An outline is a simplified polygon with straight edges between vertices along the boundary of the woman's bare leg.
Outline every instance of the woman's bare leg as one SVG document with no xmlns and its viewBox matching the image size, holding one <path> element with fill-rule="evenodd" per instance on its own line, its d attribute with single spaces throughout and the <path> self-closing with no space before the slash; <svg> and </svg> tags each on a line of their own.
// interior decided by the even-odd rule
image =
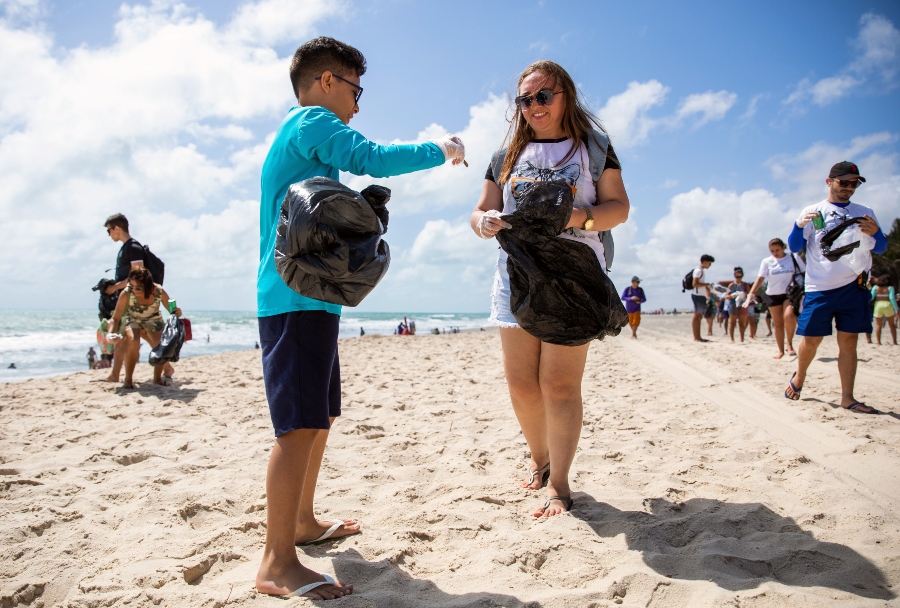
<svg viewBox="0 0 900 608">
<path fill-rule="evenodd" d="M 784 313 L 784 323 L 786 342 L 786 353 L 793 356 L 796 352 L 792 345 L 793 340 L 797 327 L 797 318 L 794 312 L 793 307 L 788 301 L 783 305 Z"/>
<path fill-rule="evenodd" d="M 773 357 L 779 359 L 783 357 L 785 352 L 784 344 L 785 340 L 785 317 L 782 304 L 777 306 L 770 306 L 774 336 L 779 353 L 779 354 Z"/>
<path fill-rule="evenodd" d="M 875 333 L 876 341 L 877 345 L 881 345 L 881 338 L 882 330 L 884 322 L 885 317 L 875 317 L 875 326 L 876 324 Z"/>
<path fill-rule="evenodd" d="M 123 385 L 124 388 L 133 388 L 133 373 L 139 358 L 141 330 L 134 330 L 130 326 L 126 328 L 124 335 L 124 344 L 120 343 L 125 350 L 124 359 L 124 367 L 125 375 Z"/>
<path fill-rule="evenodd" d="M 549 462 L 550 456 L 547 438 L 547 423 L 539 376 L 542 342 L 520 328 L 499 328 L 503 353 L 503 363 L 513 409 L 531 453 L 532 462 L 530 467 L 532 471 L 540 469 Z M 536 477 L 533 484 L 524 486 L 533 489 L 540 489 L 542 480 Z"/>
<path fill-rule="evenodd" d="M 583 409 L 581 386 L 589 344 L 576 347 L 571 347 L 542 343 L 539 374 L 546 415 L 547 439 L 551 469 L 546 496 L 570 496 L 569 471 L 575 455 L 583 424 Z M 565 505 L 560 501 L 553 501 L 546 510 L 540 508 L 534 515 L 553 516 L 566 511 Z"/>
</svg>

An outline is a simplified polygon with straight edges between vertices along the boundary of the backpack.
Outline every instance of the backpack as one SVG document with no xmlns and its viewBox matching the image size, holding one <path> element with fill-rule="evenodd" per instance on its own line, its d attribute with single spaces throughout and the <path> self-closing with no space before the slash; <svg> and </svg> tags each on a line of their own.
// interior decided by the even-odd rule
<svg viewBox="0 0 900 608">
<path fill-rule="evenodd" d="M 150 272 L 155 283 L 163 285 L 165 266 L 164 262 L 151 251 L 148 245 L 142 245 L 144 252 L 144 265 Z"/>
<path fill-rule="evenodd" d="M 693 278 L 694 269 L 693 269 L 687 273 L 683 279 L 682 284 L 682 292 L 689 291 L 694 289 L 693 282 L 694 276 Z"/>
<path fill-rule="evenodd" d="M 595 185 L 598 180 L 605 166 L 609 140 L 607 134 L 593 129 L 588 135 L 586 143 L 589 162 L 589 171 Z M 603 245 L 607 273 L 611 268 L 615 250 L 613 237 L 610 231 L 600 231 L 598 234 Z M 491 162 L 491 167 L 495 180 L 499 179 L 503 164 L 508 148 L 503 148 L 494 153 Z"/>
</svg>

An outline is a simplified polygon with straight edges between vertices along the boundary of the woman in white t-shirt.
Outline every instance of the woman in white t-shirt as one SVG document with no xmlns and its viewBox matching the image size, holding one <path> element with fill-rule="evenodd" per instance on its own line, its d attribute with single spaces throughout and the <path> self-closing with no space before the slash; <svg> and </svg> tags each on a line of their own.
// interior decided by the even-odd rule
<svg viewBox="0 0 900 608">
<path fill-rule="evenodd" d="M 751 289 L 751 302 L 756 300 L 755 294 L 760 285 L 765 279 L 769 282 L 765 293 L 770 298 L 769 308 L 771 312 L 775 338 L 779 353 L 773 357 L 780 360 L 787 351 L 788 356 L 796 354 L 792 346 L 792 342 L 797 325 L 797 318 L 786 293 L 787 288 L 795 274 L 802 274 L 805 270 L 805 264 L 802 259 L 786 251 L 786 244 L 779 238 L 774 238 L 768 244 L 771 255 L 762 260 L 758 276 Z M 785 333 L 787 337 L 787 349 L 785 352 Z"/>
<path fill-rule="evenodd" d="M 498 176 L 489 167 L 479 200 L 471 216 L 471 225 L 478 237 L 491 238 L 508 225 L 498 217 L 503 213 L 512 213 L 529 185 L 541 181 L 565 181 L 574 192 L 574 209 L 566 229 L 558 236 L 587 244 L 596 254 L 602 269 L 607 267 L 598 231 L 609 230 L 628 218 L 629 202 L 621 175 L 621 169 L 612 147 L 608 146 L 604 169 L 595 185 L 590 174 L 586 138 L 594 131 L 603 132 L 602 127 L 584 107 L 571 77 L 560 65 L 549 61 L 539 61 L 526 68 L 519 78 L 514 114 L 506 140 L 508 150 Z M 583 413 L 581 387 L 589 344 L 573 347 L 542 342 L 519 327 L 510 310 L 510 291 L 505 252 L 500 251 L 492 293 L 492 322 L 500 327 L 505 372 L 513 408 L 531 452 L 528 480 L 522 483 L 523 487 L 537 490 L 547 485 L 547 501 L 533 513 L 535 517 L 552 516 L 571 510 L 572 504 L 568 475 L 581 432 Z"/>
</svg>

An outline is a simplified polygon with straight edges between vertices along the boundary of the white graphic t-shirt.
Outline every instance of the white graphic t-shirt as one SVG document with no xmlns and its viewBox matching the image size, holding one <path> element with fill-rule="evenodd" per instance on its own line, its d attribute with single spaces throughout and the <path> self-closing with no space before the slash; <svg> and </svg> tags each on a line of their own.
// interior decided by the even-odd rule
<svg viewBox="0 0 900 608">
<path fill-rule="evenodd" d="M 844 206 L 838 206 L 826 200 L 806 207 L 801 211 L 799 218 L 810 212 L 821 211 L 824 218 L 825 225 L 822 230 L 817 230 L 811 221 L 803 227 L 803 235 L 807 242 L 807 264 L 805 282 L 807 292 L 819 292 L 843 287 L 857 280 L 857 274 L 847 265 L 839 260 L 832 262 L 823 256 L 820 244 L 821 237 L 828 231 L 847 219 L 869 216 L 877 222 L 874 212 L 870 208 L 851 202 Z M 871 255 L 865 271 L 871 270 Z"/>
<path fill-rule="evenodd" d="M 771 296 L 785 294 L 795 271 L 791 256 L 791 252 L 785 250 L 785 255 L 781 258 L 777 258 L 773 256 L 769 256 L 763 259 L 760 266 L 759 276 L 767 277 L 767 283 L 766 294 Z M 806 270 L 806 265 L 800 257 L 794 255 L 797 265 L 797 274 L 802 273 Z"/>
<path fill-rule="evenodd" d="M 553 142 L 533 141 L 528 144 L 520 155 L 511 173 L 510 178 L 503 186 L 503 214 L 510 214 L 516 210 L 518 201 L 528 186 L 536 182 L 564 180 L 574 191 L 574 207 L 590 207 L 597 201 L 596 191 L 589 169 L 589 159 L 586 146 L 580 143 L 579 150 L 565 163 L 561 162 L 569 153 L 571 146 L 571 139 Z M 603 246 L 597 231 L 586 231 L 576 228 L 566 228 L 558 237 L 587 244 L 594 250 L 602 269 L 606 268 Z M 507 255 L 501 248 L 498 260 L 498 269 L 504 276 L 507 272 Z"/>
</svg>

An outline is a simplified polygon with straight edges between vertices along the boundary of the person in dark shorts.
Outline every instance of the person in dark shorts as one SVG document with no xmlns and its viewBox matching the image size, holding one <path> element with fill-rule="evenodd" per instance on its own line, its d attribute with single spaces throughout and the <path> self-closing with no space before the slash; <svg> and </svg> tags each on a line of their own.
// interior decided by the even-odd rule
<svg viewBox="0 0 900 608">
<path fill-rule="evenodd" d="M 824 336 L 831 335 L 833 323 L 837 330 L 838 367 L 841 383 L 840 406 L 858 413 L 877 414 L 878 410 L 859 401 L 854 397 L 858 334 L 872 332 L 871 296 L 867 286 L 867 273 L 872 264 L 870 253 L 866 269 L 861 274 L 844 260 L 845 256 L 829 259 L 823 249 L 821 240 L 826 233 L 849 219 L 858 218 L 861 233 L 874 237 L 875 245 L 870 251 L 879 255 L 887 249 L 888 242 L 879 225 L 872 209 L 850 201 L 851 196 L 866 179 L 860 175 L 856 164 L 846 161 L 834 165 L 825 181 L 829 191 L 827 200 L 803 208 L 787 241 L 791 250 L 796 252 L 806 247 L 805 298 L 803 308 L 799 317 L 797 332 L 801 339 L 798 349 L 797 367 L 784 392 L 785 398 L 798 400 L 806 379 L 807 371 Z"/>
<path fill-rule="evenodd" d="M 771 314 L 776 344 L 779 352 L 774 358 L 781 359 L 785 354 L 796 355 L 792 343 L 796 329 L 797 319 L 786 292 L 794 275 L 804 273 L 806 266 L 802 259 L 786 249 L 786 244 L 779 238 L 774 238 L 769 241 L 768 246 L 771 255 L 762 260 L 758 276 L 750 290 L 752 302 L 758 301 L 757 291 L 763 282 L 767 280 L 766 294 L 769 299 L 768 308 Z"/>
<path fill-rule="evenodd" d="M 707 276 L 707 271 L 715 260 L 713 256 L 705 254 L 700 257 L 700 265 L 693 272 L 693 292 L 691 296 L 693 304 L 693 310 L 692 327 L 693 337 L 695 342 L 708 342 L 710 341 L 701 337 L 701 323 L 707 308 L 707 302 L 712 293 L 711 289 L 712 283 Z"/>
<path fill-rule="evenodd" d="M 284 597 L 299 596 L 322 600 L 336 599 L 352 592 L 352 586 L 338 583 L 332 577 L 309 570 L 299 562 L 295 545 L 359 533 L 359 525 L 353 520 L 317 520 L 314 510 L 314 496 L 318 475 L 331 425 L 341 412 L 341 384 L 337 343 L 341 306 L 305 297 L 288 288 L 275 268 L 274 252 L 280 205 L 290 185 L 318 175 L 338 180 L 340 170 L 357 175 L 392 176 L 436 167 L 449 160 L 458 165 L 466 155 L 461 140 L 451 135 L 420 144 L 380 145 L 370 141 L 347 125 L 359 109 L 358 103 L 364 89 L 358 84 L 366 69 L 365 58 L 358 50 L 331 38 L 319 37 L 300 46 L 293 57 L 289 76 L 298 105 L 291 108 L 277 130 L 262 169 L 260 216 L 260 260 L 257 285 L 258 317 L 265 389 L 275 435 L 266 478 L 267 522 L 265 547 L 255 586 L 262 593 Z"/>
</svg>

